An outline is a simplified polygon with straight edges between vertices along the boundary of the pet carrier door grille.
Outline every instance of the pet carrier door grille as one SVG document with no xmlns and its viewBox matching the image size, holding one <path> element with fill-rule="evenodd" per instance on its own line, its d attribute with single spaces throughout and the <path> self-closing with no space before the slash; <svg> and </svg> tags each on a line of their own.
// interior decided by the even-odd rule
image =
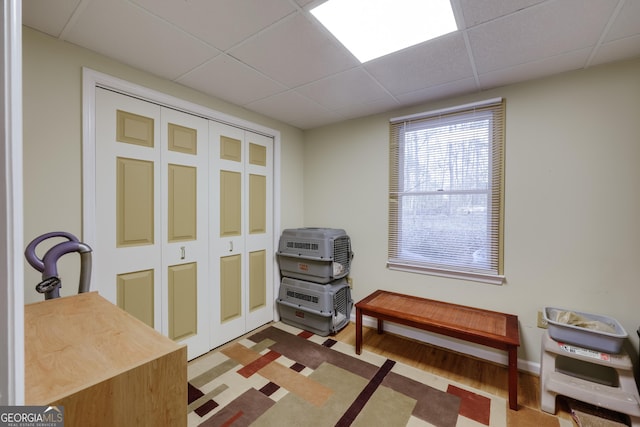
<svg viewBox="0 0 640 427">
<path fill-rule="evenodd" d="M 350 270 L 351 254 L 350 241 L 349 237 L 346 236 L 334 239 L 333 244 L 334 245 L 333 258 L 334 262 L 342 265 L 347 272 Z"/>
<path fill-rule="evenodd" d="M 335 306 L 334 311 L 335 313 L 339 313 L 343 315 L 347 315 L 347 303 L 349 299 L 348 292 L 349 288 L 342 288 L 335 294 L 334 301 Z"/>
</svg>

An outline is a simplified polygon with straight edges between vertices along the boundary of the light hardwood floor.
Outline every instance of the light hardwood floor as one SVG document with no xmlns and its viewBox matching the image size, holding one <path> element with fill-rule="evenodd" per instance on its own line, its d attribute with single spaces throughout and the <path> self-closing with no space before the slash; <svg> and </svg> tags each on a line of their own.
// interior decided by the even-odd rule
<svg viewBox="0 0 640 427">
<path fill-rule="evenodd" d="M 508 399 L 508 374 L 507 367 L 466 355 L 443 349 L 418 341 L 388 333 L 378 334 L 375 329 L 364 327 L 363 332 L 363 349 L 397 361 L 401 363 L 431 372 L 437 375 L 504 398 Z M 519 371 L 518 394 L 519 411 L 508 410 L 508 426 L 559 426 L 559 419 L 563 419 L 575 425 L 565 405 L 558 399 L 558 410 L 555 417 L 540 411 L 539 376 Z M 355 346 L 355 323 L 350 323 L 332 338 Z"/>
</svg>

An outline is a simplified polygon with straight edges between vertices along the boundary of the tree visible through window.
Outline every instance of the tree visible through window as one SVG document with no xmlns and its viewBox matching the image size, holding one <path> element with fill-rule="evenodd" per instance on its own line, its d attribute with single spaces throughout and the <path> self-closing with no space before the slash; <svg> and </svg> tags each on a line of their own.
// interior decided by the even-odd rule
<svg viewBox="0 0 640 427">
<path fill-rule="evenodd" d="M 392 120 L 390 145 L 391 165 L 390 188 L 389 267 L 498 283 L 502 283 L 501 258 L 503 123 L 503 100 L 492 100 L 485 103 Z"/>
</svg>

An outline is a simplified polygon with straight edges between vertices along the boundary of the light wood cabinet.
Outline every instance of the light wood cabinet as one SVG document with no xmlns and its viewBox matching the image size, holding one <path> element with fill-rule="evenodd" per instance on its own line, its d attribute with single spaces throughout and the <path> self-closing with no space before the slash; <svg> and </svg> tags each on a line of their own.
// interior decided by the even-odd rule
<svg viewBox="0 0 640 427">
<path fill-rule="evenodd" d="M 73 296 L 44 301 L 25 306 L 25 404 L 30 405 L 47 405 L 64 406 L 65 426 L 187 426 L 187 361 L 186 346 L 177 344 L 106 300 L 95 291 Z"/>
</svg>

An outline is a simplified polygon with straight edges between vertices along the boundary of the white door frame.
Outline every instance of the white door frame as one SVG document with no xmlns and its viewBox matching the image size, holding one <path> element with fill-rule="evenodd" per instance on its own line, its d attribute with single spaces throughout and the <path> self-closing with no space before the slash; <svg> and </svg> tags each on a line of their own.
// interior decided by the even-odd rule
<svg viewBox="0 0 640 427">
<path fill-rule="evenodd" d="M 0 105 L 0 127 L 3 131 L 0 143 L 0 176 L 5 177 L 0 189 L 0 282 L 7 285 L 0 287 L 0 338 L 0 366 L 0 406 L 24 405 L 24 286 L 23 235 L 23 218 L 22 103 L 22 5 L 20 0 L 4 0 L 0 15 L 2 26 L 0 32 L 2 61 L 1 74 L 2 86 L 0 90 L 2 101 Z"/>
<path fill-rule="evenodd" d="M 115 77 L 87 68 L 83 68 L 83 192 L 83 241 L 94 247 L 96 243 L 96 193 L 95 166 L 96 162 L 95 149 L 95 87 L 100 87 L 136 97 L 159 105 L 176 109 L 208 119 L 232 125 L 243 129 L 273 137 L 274 141 L 273 204 L 274 255 L 277 251 L 278 241 L 277 237 L 280 233 L 280 167 L 281 149 L 280 132 L 270 128 L 213 110 Z M 277 261 L 274 256 L 273 281 L 274 291 L 273 295 L 277 295 L 279 287 L 279 270 L 277 266 Z M 100 262 L 98 253 L 94 255 L 93 262 Z M 278 318 L 276 305 L 274 302 L 274 319 Z"/>
</svg>

